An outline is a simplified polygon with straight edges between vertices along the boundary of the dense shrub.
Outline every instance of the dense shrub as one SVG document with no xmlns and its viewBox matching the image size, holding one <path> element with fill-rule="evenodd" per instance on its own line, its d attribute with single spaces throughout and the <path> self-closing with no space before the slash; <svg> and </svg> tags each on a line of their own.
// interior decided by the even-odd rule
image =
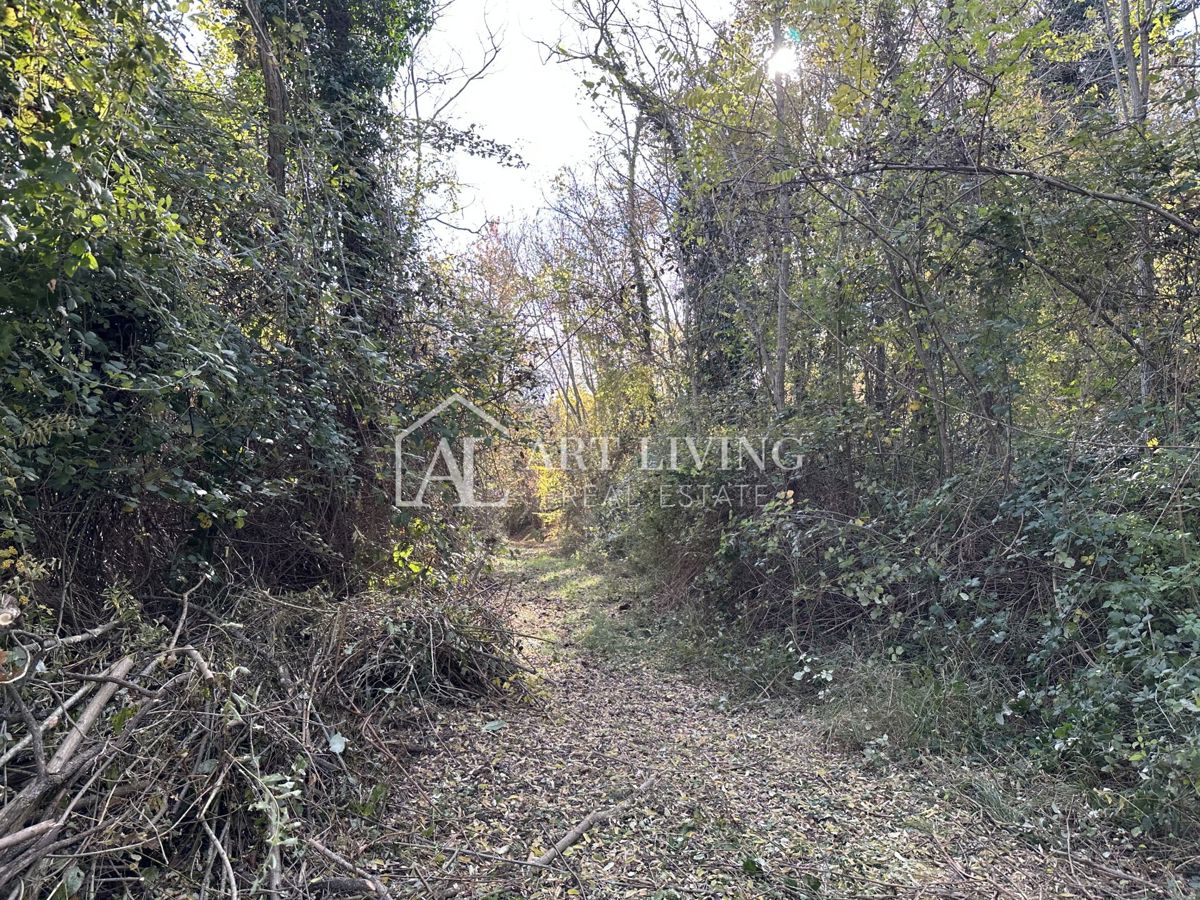
<svg viewBox="0 0 1200 900">
<path fill-rule="evenodd" d="M 796 679 L 751 678 L 819 694 L 878 730 L 873 737 L 851 728 L 854 743 L 888 742 L 890 748 L 995 749 L 1018 737 L 1043 765 L 1103 791 L 1109 805 L 1140 828 L 1195 827 L 1200 821 L 1200 643 L 1197 565 L 1198 481 L 1191 466 L 1195 453 L 1184 434 L 1165 447 L 1155 440 L 1120 445 L 1030 441 L 1022 445 L 1007 470 L 987 468 L 932 485 L 897 489 L 866 473 L 856 478 L 852 496 L 831 486 L 827 445 L 810 432 L 811 464 L 798 475 L 765 472 L 772 499 L 764 506 L 681 508 L 657 503 L 662 484 L 682 480 L 716 489 L 736 475 L 727 472 L 631 473 L 634 519 L 608 533 L 610 553 L 627 554 L 656 576 L 667 602 L 697 606 L 708 623 L 729 622 L 725 636 L 783 634 L 810 664 L 792 656 Z M 833 671 L 832 685 L 814 684 L 812 671 Z M 867 714 L 859 708 L 872 683 L 878 686 Z"/>
<path fill-rule="evenodd" d="M 301 590 L 323 584 L 345 594 L 374 563 L 391 564 L 391 437 L 395 424 L 422 412 L 445 394 L 507 373 L 518 353 L 511 322 L 491 309 L 464 309 L 463 286 L 428 261 L 412 228 L 410 196 L 420 189 L 405 172 L 404 141 L 385 146 L 377 137 L 401 124 L 380 96 L 423 23 L 419 5 L 397 0 L 392 21 L 376 22 L 377 9 L 347 5 L 360 30 L 334 47 L 321 8 L 295 10 L 296 26 L 273 25 L 288 92 L 289 169 L 277 184 L 263 155 L 260 57 L 243 46 L 259 39 L 247 18 L 219 11 L 197 21 L 213 41 L 200 47 L 206 65 L 194 69 L 181 57 L 180 44 L 200 41 L 170 5 L 46 2 L 6 7 L 0 56 L 0 523 L 0 545 L 47 563 L 39 596 L 65 606 L 64 616 L 88 626 L 105 588 L 117 582 L 142 597 L 182 588 L 204 569 L 217 581 Z"/>
</svg>

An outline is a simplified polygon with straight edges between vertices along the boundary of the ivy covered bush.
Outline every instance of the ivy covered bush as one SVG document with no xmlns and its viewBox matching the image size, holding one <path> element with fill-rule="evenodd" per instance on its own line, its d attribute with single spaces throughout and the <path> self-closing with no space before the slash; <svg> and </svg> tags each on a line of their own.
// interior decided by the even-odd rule
<svg viewBox="0 0 1200 900">
<path fill-rule="evenodd" d="M 301 590 L 321 584 L 340 592 L 390 551 L 391 436 L 395 424 L 445 394 L 516 368 L 516 334 L 500 314 L 463 315 L 465 286 L 427 261 L 414 218 L 423 188 L 407 172 L 405 131 L 382 95 L 426 21 L 421 3 L 346 5 L 344 22 L 322 3 L 286 11 L 265 3 L 260 15 L 205 6 L 191 13 L 172 4 L 38 2 L 4 5 L 0 38 L 0 545 L 49 564 L 40 592 L 85 622 L 105 587 L 118 582 L 142 596 L 179 588 L 201 569 L 225 584 L 246 581 Z M 287 96 L 286 121 L 273 125 L 263 79 L 280 78 Z"/>
</svg>

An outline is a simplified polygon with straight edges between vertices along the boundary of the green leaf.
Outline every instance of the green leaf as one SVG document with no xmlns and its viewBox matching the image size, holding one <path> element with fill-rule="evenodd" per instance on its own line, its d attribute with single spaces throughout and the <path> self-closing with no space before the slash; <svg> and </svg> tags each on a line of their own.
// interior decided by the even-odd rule
<svg viewBox="0 0 1200 900">
<path fill-rule="evenodd" d="M 742 868 L 745 873 L 753 877 L 762 877 L 765 873 L 765 863 L 761 858 L 751 857 L 745 857 L 742 862 Z"/>
</svg>

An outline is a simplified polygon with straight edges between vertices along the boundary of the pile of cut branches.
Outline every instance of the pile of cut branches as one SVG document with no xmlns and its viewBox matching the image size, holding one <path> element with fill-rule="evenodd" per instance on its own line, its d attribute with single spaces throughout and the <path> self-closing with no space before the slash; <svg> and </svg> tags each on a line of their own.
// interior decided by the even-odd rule
<svg viewBox="0 0 1200 900">
<path fill-rule="evenodd" d="M 3 803 L 0 807 L 0 884 L 13 887 L 12 896 L 234 897 L 261 892 L 275 896 L 388 895 L 386 886 L 330 846 L 379 792 L 378 772 L 397 774 L 405 752 L 390 737 L 427 702 L 519 687 L 521 671 L 510 635 L 489 605 L 498 600 L 496 585 L 481 580 L 453 597 L 416 592 L 401 598 L 380 591 L 339 602 L 317 592 L 280 596 L 260 592 L 221 597 L 202 581 L 154 606 L 112 595 L 101 620 L 68 634 L 60 614 L 15 597 L 0 596 L 0 682 L 5 726 L 0 738 Z"/>
</svg>

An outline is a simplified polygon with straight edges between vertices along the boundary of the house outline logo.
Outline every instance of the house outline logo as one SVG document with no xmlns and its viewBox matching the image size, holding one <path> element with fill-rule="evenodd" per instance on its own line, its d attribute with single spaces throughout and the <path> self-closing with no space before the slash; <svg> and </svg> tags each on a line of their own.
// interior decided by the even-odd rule
<svg viewBox="0 0 1200 900">
<path fill-rule="evenodd" d="M 399 508 L 425 508 L 424 494 L 433 482 L 450 482 L 458 495 L 458 507 L 506 507 L 508 499 L 507 493 L 497 500 L 482 500 L 475 496 L 475 455 L 478 438 L 471 436 L 462 436 L 461 460 L 456 455 L 447 438 L 442 436 L 420 480 L 420 486 L 413 499 L 406 499 L 403 490 L 404 474 L 403 443 L 405 439 L 453 406 L 461 406 L 499 435 L 508 439 L 509 431 L 498 420 L 467 398 L 454 392 L 405 429 L 396 434 L 394 444 L 395 479 L 395 506 Z M 440 460 L 444 464 L 445 474 L 434 474 Z"/>
</svg>

